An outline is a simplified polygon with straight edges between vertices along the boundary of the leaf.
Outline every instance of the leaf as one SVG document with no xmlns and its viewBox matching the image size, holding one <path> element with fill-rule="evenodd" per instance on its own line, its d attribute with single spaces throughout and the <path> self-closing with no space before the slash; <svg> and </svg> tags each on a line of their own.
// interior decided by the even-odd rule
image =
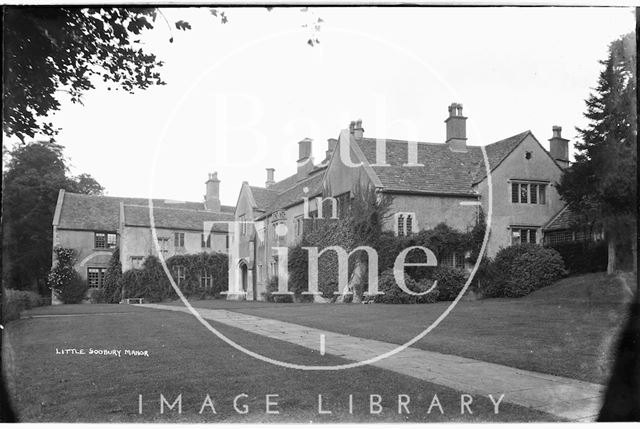
<svg viewBox="0 0 640 429">
<path fill-rule="evenodd" d="M 190 24 L 187 22 L 183 20 L 180 20 L 175 22 L 175 25 L 178 30 L 187 30 L 192 28 Z"/>
</svg>

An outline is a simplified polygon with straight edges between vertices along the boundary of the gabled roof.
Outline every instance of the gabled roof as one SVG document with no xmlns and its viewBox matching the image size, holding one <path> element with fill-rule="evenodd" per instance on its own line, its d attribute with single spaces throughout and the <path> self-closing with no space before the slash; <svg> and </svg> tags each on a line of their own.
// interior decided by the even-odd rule
<svg viewBox="0 0 640 429">
<path fill-rule="evenodd" d="M 115 231 L 119 228 L 120 204 L 144 206 L 148 208 L 149 200 L 145 198 L 133 198 L 89 195 L 72 193 L 61 190 L 56 211 L 57 215 L 54 219 L 59 229 L 69 229 L 107 231 Z M 191 202 L 157 199 L 152 199 L 154 208 L 168 208 L 204 211 L 204 202 Z M 235 208 L 228 206 L 222 206 L 221 211 L 228 214 L 233 212 Z"/>
<path fill-rule="evenodd" d="M 376 160 L 376 138 L 364 138 L 360 140 L 351 139 L 361 151 L 377 177 L 385 192 L 402 192 L 451 195 L 474 195 L 473 186 L 483 180 L 486 176 L 486 169 L 480 146 L 468 146 L 465 152 L 452 151 L 447 144 L 435 143 L 417 142 L 417 162 L 424 165 L 414 167 L 405 165 L 408 161 L 408 141 L 404 140 L 386 139 L 386 162 L 389 166 L 375 166 Z M 527 131 L 485 146 L 490 170 L 494 170 L 531 132 Z"/>
<path fill-rule="evenodd" d="M 373 170 L 378 177 L 385 191 L 434 193 L 449 194 L 471 194 L 474 174 L 479 167 L 478 163 L 481 158 L 479 147 L 469 146 L 467 152 L 452 152 L 447 144 L 425 143 L 419 141 L 417 152 L 417 162 L 425 166 L 405 166 L 408 161 L 408 141 L 386 139 L 386 162 L 389 166 L 372 166 Z M 374 164 L 376 160 L 376 139 L 370 138 L 363 138 L 358 144 L 369 164 Z"/>
<path fill-rule="evenodd" d="M 544 231 L 562 230 L 574 228 L 575 224 L 575 219 L 576 215 L 572 211 L 568 205 L 566 205 L 553 217 L 551 219 L 543 228 Z"/>
<path fill-rule="evenodd" d="M 156 207 L 154 204 L 153 210 L 154 226 L 157 228 L 202 231 L 205 226 L 205 222 L 224 221 L 232 221 L 235 217 L 230 213 L 218 213 L 209 211 L 162 207 Z M 149 210 L 149 206 L 124 205 L 124 226 L 151 227 L 151 222 Z M 212 224 L 212 231 L 226 232 L 228 228 L 226 224 Z"/>
<path fill-rule="evenodd" d="M 256 209 L 263 211 L 271 205 L 277 198 L 279 194 L 277 191 L 270 189 L 254 186 L 249 186 L 252 195 L 255 201 L 256 205 Z"/>
<path fill-rule="evenodd" d="M 526 131 L 488 145 L 485 148 L 491 171 L 493 171 L 530 133 L 532 135 L 531 131 Z M 481 167 L 477 171 L 474 179 L 474 183 L 477 183 L 483 180 L 486 176 L 486 170 L 483 161 Z"/>
<path fill-rule="evenodd" d="M 266 208 L 265 213 L 257 219 L 261 219 L 269 215 L 278 210 L 285 209 L 293 205 L 301 203 L 305 196 L 310 198 L 319 194 L 321 190 L 324 175 L 317 173 L 301 181 L 296 183 L 288 189 L 278 194 L 276 199 Z"/>
</svg>

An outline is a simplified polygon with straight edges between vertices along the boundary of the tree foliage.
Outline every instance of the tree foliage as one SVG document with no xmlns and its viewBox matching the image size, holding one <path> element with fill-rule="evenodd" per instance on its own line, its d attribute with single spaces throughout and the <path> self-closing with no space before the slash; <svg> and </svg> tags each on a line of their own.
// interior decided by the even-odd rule
<svg viewBox="0 0 640 429">
<path fill-rule="evenodd" d="M 119 248 L 116 248 L 111 257 L 104 276 L 103 289 L 101 295 L 101 301 L 108 303 L 119 303 L 122 297 L 121 289 L 122 267 L 120 260 L 120 252 Z"/>
<path fill-rule="evenodd" d="M 586 101 L 586 111 L 584 115 L 590 122 L 586 128 L 577 130 L 581 140 L 576 145 L 577 150 L 576 161 L 564 174 L 558 187 L 558 191 L 564 200 L 572 205 L 576 213 L 580 213 L 582 223 L 597 223 L 603 226 L 610 246 L 610 252 L 614 252 L 616 243 L 632 237 L 635 246 L 635 230 L 637 199 L 637 121 L 636 98 L 636 60 L 635 35 L 631 32 L 610 44 L 608 58 L 600 63 L 605 67 L 600 74 L 596 88 Z M 615 259 L 610 257 L 609 271 L 613 271 Z"/>
<path fill-rule="evenodd" d="M 5 167 L 3 197 L 3 282 L 12 288 L 37 290 L 41 294 L 46 292 L 44 280 L 51 266 L 52 236 L 52 222 L 59 191 L 65 189 L 74 192 L 101 194 L 103 189 L 91 176 L 84 174 L 76 177 L 70 176 L 63 154 L 63 146 L 48 142 L 37 142 L 25 145 L 20 145 L 8 152 L 8 161 Z"/>
<path fill-rule="evenodd" d="M 171 25 L 160 8 L 146 7 L 47 7 L 4 7 L 3 32 L 3 77 L 3 130 L 7 136 L 17 136 L 22 142 L 37 135 L 55 136 L 58 131 L 49 115 L 60 109 L 63 96 L 73 103 L 82 103 L 83 95 L 100 83 L 106 85 L 108 89 L 121 90 L 131 93 L 165 83 L 159 72 L 164 63 L 144 45 L 143 34 L 157 27 L 166 27 L 170 34 L 168 42 L 173 43 L 173 29 L 185 31 L 192 28 L 190 23 L 182 19 L 177 20 Z M 311 46 L 319 43 L 318 35 L 323 21 L 307 8 L 301 8 L 310 18 L 310 22 L 302 26 L 311 30 L 307 43 Z M 206 8 L 215 19 L 224 24 L 229 21 L 225 12 L 216 8 Z"/>
</svg>

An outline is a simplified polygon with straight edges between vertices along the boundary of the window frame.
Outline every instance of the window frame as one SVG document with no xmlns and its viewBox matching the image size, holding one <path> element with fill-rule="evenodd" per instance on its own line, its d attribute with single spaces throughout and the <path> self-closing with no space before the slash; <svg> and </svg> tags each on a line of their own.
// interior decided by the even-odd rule
<svg viewBox="0 0 640 429">
<path fill-rule="evenodd" d="M 509 235 L 510 239 L 510 245 L 527 244 L 539 244 L 539 240 L 538 231 L 541 227 L 533 226 L 511 226 Z M 514 240 L 515 236 L 514 235 L 515 231 L 518 231 L 520 235 L 518 237 L 519 242 L 515 243 Z M 523 234 L 522 236 L 523 231 L 527 231 L 526 234 L 526 240 L 524 243 L 522 240 Z M 534 241 L 531 241 L 531 237 L 533 234 Z"/>
<path fill-rule="evenodd" d="M 157 238 L 158 246 L 160 249 L 160 253 L 166 254 L 169 250 L 169 243 L 168 245 L 170 238 L 168 237 L 159 237 Z"/>
<path fill-rule="evenodd" d="M 201 248 L 207 249 L 211 249 L 212 241 L 211 236 L 212 238 L 212 234 L 210 233 L 206 234 L 202 233 L 201 236 Z M 205 241 L 205 236 L 207 237 Z"/>
<path fill-rule="evenodd" d="M 118 236 L 117 232 L 109 231 L 94 231 L 94 249 L 105 249 L 107 250 L 116 248 L 118 244 Z M 98 237 L 102 235 L 103 245 L 101 246 L 98 245 Z M 113 241 L 110 240 L 111 237 L 113 237 Z"/>
<path fill-rule="evenodd" d="M 90 288 L 98 288 L 100 289 L 104 287 L 104 277 L 106 272 L 106 268 L 102 267 L 87 267 L 87 283 Z M 95 274 L 90 271 L 95 270 L 97 271 L 97 285 L 92 285 L 91 274 Z"/>
<path fill-rule="evenodd" d="M 185 233 L 183 232 L 174 232 L 174 247 L 178 249 L 184 249 L 185 247 Z"/>
<path fill-rule="evenodd" d="M 132 256 L 130 257 L 131 263 L 131 267 L 134 269 L 138 269 L 142 268 L 142 265 L 144 261 L 144 256 Z M 134 261 L 139 261 L 139 266 L 134 266 L 136 265 Z"/>
<path fill-rule="evenodd" d="M 509 181 L 510 186 L 509 191 L 509 197 L 511 204 L 542 205 L 547 205 L 547 198 L 546 194 L 549 183 L 545 181 L 513 179 Z M 526 188 L 526 194 L 524 199 L 523 197 L 522 190 Z M 534 195 L 533 189 L 535 189 L 535 197 L 531 197 Z M 526 199 L 526 202 L 521 200 Z"/>
<path fill-rule="evenodd" d="M 416 217 L 415 212 L 399 212 L 394 215 L 394 231 L 396 236 L 400 237 L 404 237 L 412 235 L 418 232 L 419 230 Z"/>
<path fill-rule="evenodd" d="M 200 272 L 200 287 L 205 291 L 209 290 L 213 288 L 213 277 L 205 268 L 204 272 Z"/>
<path fill-rule="evenodd" d="M 180 285 L 182 281 L 186 279 L 186 271 L 184 266 L 182 265 L 175 265 L 176 282 L 178 286 Z"/>
</svg>

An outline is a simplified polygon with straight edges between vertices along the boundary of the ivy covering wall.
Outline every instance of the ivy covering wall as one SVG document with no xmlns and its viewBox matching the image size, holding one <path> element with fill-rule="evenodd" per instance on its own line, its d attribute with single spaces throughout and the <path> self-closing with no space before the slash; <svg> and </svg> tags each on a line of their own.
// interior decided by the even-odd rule
<svg viewBox="0 0 640 429">
<path fill-rule="evenodd" d="M 201 252 L 197 254 L 183 255 L 176 255 L 167 259 L 166 263 L 174 281 L 186 297 L 196 299 L 219 298 L 220 292 L 227 290 L 228 278 L 228 258 L 227 254 Z M 123 273 L 120 282 L 123 299 L 130 298 L 142 298 L 150 302 L 157 302 L 178 298 L 158 258 L 154 256 L 148 256 L 145 260 L 141 268 L 129 270 Z"/>
</svg>

